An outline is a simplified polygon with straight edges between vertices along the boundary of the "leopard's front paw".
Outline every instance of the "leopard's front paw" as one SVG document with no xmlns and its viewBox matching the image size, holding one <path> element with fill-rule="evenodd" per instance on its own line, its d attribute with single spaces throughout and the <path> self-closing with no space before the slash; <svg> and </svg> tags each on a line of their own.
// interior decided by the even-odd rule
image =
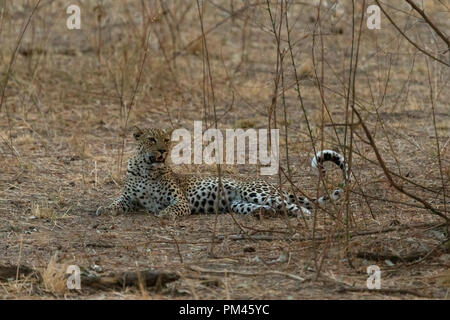
<svg viewBox="0 0 450 320">
<path fill-rule="evenodd" d="M 153 213 L 156 217 L 161 218 L 163 218 L 167 216 L 167 214 L 163 211 L 161 211 L 157 213 Z"/>
<path fill-rule="evenodd" d="M 156 216 L 160 218 L 172 218 L 172 220 L 175 216 L 176 215 L 171 212 L 167 210 L 161 210 L 160 212 L 156 213 L 155 212 L 155 216 Z"/>
<path fill-rule="evenodd" d="M 160 211 L 159 213 L 155 214 L 158 217 L 166 219 L 174 220 L 182 215 L 178 211 L 173 209 L 174 208 L 167 208 L 165 209 Z"/>
<path fill-rule="evenodd" d="M 108 213 L 112 215 L 112 216 L 116 216 L 120 214 L 121 213 L 118 209 L 109 207 L 105 207 L 101 206 L 97 209 L 96 214 L 96 216 L 99 216 L 103 214 Z"/>
</svg>

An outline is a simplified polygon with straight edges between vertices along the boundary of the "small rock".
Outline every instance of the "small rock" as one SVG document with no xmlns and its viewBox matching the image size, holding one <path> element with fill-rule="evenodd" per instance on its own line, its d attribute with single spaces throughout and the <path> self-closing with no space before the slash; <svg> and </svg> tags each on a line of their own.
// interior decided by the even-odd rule
<svg viewBox="0 0 450 320">
<path fill-rule="evenodd" d="M 261 262 L 260 258 L 257 256 L 256 256 L 250 261 L 257 263 Z"/>
<path fill-rule="evenodd" d="M 94 263 L 90 266 L 90 270 L 91 269 L 96 272 L 98 273 L 102 273 L 103 272 L 103 268 L 100 266 Z"/>
<path fill-rule="evenodd" d="M 391 267 L 395 265 L 393 262 L 388 259 L 387 258 L 384 262 L 389 266 Z"/>
<path fill-rule="evenodd" d="M 437 239 L 442 240 L 443 240 L 447 237 L 446 236 L 444 233 L 437 230 L 430 230 L 429 233 Z"/>
<path fill-rule="evenodd" d="M 277 259 L 267 262 L 268 264 L 281 263 L 287 262 L 289 259 L 289 252 L 285 251 L 283 251 Z"/>
</svg>

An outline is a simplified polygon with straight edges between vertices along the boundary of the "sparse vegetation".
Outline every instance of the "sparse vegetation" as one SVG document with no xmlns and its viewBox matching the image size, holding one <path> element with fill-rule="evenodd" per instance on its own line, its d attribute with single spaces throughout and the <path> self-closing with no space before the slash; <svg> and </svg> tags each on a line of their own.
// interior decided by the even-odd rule
<svg viewBox="0 0 450 320">
<path fill-rule="evenodd" d="M 31 208 L 32 218 L 43 219 L 48 219 L 53 220 L 57 218 L 57 214 L 55 210 L 51 207 L 50 207 L 48 203 L 42 204 L 37 203 L 33 203 Z"/>
<path fill-rule="evenodd" d="M 67 277 L 66 273 L 67 265 L 57 262 L 57 256 L 53 255 L 50 259 L 46 267 L 42 270 L 41 275 L 43 285 L 45 290 L 52 294 L 61 295 L 68 291 L 67 284 Z"/>
<path fill-rule="evenodd" d="M 397 299 L 414 298 L 449 299 L 449 253 L 450 107 L 448 35 L 437 32 L 449 30 L 449 6 L 440 0 L 417 1 L 431 24 L 405 0 L 374 1 L 383 8 L 380 31 L 366 28 L 368 2 L 345 0 L 306 2 L 280 0 L 252 1 L 203 0 L 137 1 L 72 1 L 81 8 L 81 30 L 66 29 L 66 1 L 24 0 L 0 2 L 0 298 L 98 298 L 99 292 L 93 287 L 74 291 L 66 289 L 66 266 L 72 263 L 99 274 L 143 270 L 176 272 L 178 280 L 152 288 L 138 286 L 102 291 L 103 298 L 288 299 Z M 127 161 L 134 149 L 131 127 L 192 127 L 195 120 L 202 120 L 206 127 L 233 128 L 280 128 L 280 174 L 267 178 L 284 188 L 313 197 L 336 185 L 338 170 L 329 169 L 326 178 L 312 173 L 310 160 L 316 150 L 328 148 L 344 153 L 355 178 L 347 189 L 348 200 L 314 210 L 314 219 L 278 217 L 260 218 L 233 215 L 195 215 L 174 220 L 162 219 L 141 212 L 130 215 L 95 217 L 95 210 L 120 194 Z M 382 269 L 382 291 L 367 290 L 367 266 L 375 264 Z M 258 177 L 259 167 L 250 165 L 221 166 L 221 174 L 237 174 Z M 217 171 L 217 166 L 175 166 L 173 170 L 196 173 Z M 9 265 L 7 276 L 2 276 L 2 265 Z"/>
</svg>

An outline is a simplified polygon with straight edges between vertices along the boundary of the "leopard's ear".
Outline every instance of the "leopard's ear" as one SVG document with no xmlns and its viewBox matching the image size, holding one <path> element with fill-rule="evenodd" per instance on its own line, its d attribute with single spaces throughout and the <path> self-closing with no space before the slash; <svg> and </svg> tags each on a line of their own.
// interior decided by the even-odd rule
<svg viewBox="0 0 450 320">
<path fill-rule="evenodd" d="M 143 129 L 142 131 L 139 127 L 135 126 L 134 128 L 133 135 L 136 140 L 138 140 L 141 136 L 143 133 Z"/>
</svg>

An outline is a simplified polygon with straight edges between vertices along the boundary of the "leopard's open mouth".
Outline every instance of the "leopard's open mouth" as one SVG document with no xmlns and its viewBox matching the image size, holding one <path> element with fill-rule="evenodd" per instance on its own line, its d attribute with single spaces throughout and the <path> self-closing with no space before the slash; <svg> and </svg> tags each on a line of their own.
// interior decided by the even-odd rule
<svg viewBox="0 0 450 320">
<path fill-rule="evenodd" d="M 148 155 L 146 159 L 148 163 L 161 163 L 165 162 L 165 158 L 167 157 L 161 155 L 157 156 L 153 155 Z"/>
</svg>

